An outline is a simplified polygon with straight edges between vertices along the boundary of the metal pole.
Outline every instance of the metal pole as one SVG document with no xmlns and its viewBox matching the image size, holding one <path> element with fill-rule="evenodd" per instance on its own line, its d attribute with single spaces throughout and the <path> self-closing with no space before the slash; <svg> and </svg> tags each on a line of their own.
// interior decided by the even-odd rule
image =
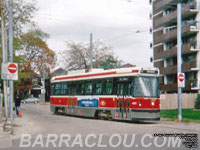
<svg viewBox="0 0 200 150">
<path fill-rule="evenodd" d="M 7 54 L 6 43 L 7 41 L 5 37 L 5 25 L 4 21 L 3 6 L 3 0 L 1 0 L 1 4 L 0 2 L 1 8 L 1 27 L 2 31 L 1 29 L 2 44 L 2 49 L 3 63 L 7 63 Z M 4 91 L 4 101 L 5 117 L 5 118 L 7 122 L 8 114 L 8 104 L 7 106 L 8 102 L 8 98 L 7 100 L 8 92 L 7 94 L 8 81 L 6 80 L 3 81 Z"/>
<path fill-rule="evenodd" d="M 45 101 L 45 75 L 44 62 L 43 65 L 43 85 L 42 96 L 43 94 L 42 102 L 44 105 Z"/>
<path fill-rule="evenodd" d="M 0 92 L 0 124 L 2 121 L 2 94 Z"/>
<path fill-rule="evenodd" d="M 93 42 L 92 44 L 93 35 L 94 34 L 90 33 L 90 69 L 94 68 L 93 67 L 93 54 L 92 52 L 93 48 Z"/>
<path fill-rule="evenodd" d="M 182 18 L 181 14 L 182 16 L 181 11 L 181 3 L 178 3 L 177 6 L 177 14 L 178 12 L 177 17 L 177 46 L 178 44 L 177 53 L 177 77 L 179 72 L 180 73 L 182 72 L 181 68 L 182 64 L 182 53 L 181 55 L 182 49 L 181 51 L 182 47 L 181 30 L 182 25 L 181 24 Z M 182 96 L 181 98 L 182 94 L 182 88 L 180 87 L 178 87 L 178 120 L 181 121 L 182 119 L 182 110 L 181 102 Z M 177 81 L 178 83 L 178 80 Z"/>
<path fill-rule="evenodd" d="M 12 64 L 13 60 L 13 0 L 9 0 L 9 62 L 11 62 Z M 9 94 L 10 102 L 10 113 L 11 125 L 12 127 L 13 119 L 13 80 L 9 80 L 9 84 L 10 88 L 9 90 L 10 90 Z"/>
</svg>

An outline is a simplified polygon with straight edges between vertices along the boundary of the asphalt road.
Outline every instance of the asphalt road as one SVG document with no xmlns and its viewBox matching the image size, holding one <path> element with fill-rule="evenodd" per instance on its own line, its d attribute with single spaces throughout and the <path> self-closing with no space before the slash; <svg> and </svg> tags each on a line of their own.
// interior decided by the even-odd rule
<svg viewBox="0 0 200 150">
<path fill-rule="evenodd" d="M 70 149 L 75 149 L 80 150 L 85 149 L 116 149 L 123 150 L 121 149 L 141 150 L 145 149 L 152 150 L 161 149 L 165 150 L 170 149 L 191 149 L 186 147 L 187 144 L 184 145 L 183 142 L 192 137 L 185 138 L 173 137 L 175 135 L 168 135 L 171 134 L 183 134 L 181 135 L 190 134 L 197 134 L 198 140 L 200 144 L 200 128 L 200 124 L 171 122 L 167 121 L 150 122 L 146 123 L 142 122 L 126 122 L 102 120 L 67 116 L 61 115 L 54 115 L 50 113 L 49 109 L 49 105 L 31 104 L 23 104 L 22 107 L 23 118 L 15 118 L 16 125 L 15 130 L 16 136 L 11 138 L 11 147 L 5 148 L 3 149 L 11 149 L 15 150 L 22 149 Z M 193 136 L 193 144 L 195 144 L 197 138 Z M 191 148 L 194 149 L 200 149 L 200 145 L 199 143 L 197 148 Z M 165 134 L 165 138 L 160 134 Z M 189 146 L 191 142 L 189 139 Z"/>
</svg>

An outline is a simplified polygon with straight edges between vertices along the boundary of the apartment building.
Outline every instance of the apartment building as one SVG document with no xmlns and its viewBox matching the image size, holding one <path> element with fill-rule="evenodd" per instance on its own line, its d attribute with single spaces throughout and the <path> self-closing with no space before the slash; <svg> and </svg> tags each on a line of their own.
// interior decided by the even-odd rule
<svg viewBox="0 0 200 150">
<path fill-rule="evenodd" d="M 182 2 L 182 72 L 184 72 L 186 77 L 185 88 L 183 88 L 183 92 L 190 93 L 197 93 L 200 89 L 200 28 L 200 0 L 154 0 L 152 3 L 152 17 L 153 27 L 152 29 L 153 41 L 152 45 L 154 57 L 154 67 L 159 67 L 161 75 L 160 80 L 160 88 L 161 92 L 166 93 L 173 93 L 177 92 L 177 3 Z"/>
</svg>

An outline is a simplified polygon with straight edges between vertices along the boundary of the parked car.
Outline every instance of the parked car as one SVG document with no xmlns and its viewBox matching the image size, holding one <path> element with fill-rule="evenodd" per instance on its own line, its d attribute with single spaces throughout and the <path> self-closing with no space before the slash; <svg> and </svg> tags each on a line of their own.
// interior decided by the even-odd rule
<svg viewBox="0 0 200 150">
<path fill-rule="evenodd" d="M 39 103 L 40 101 L 40 99 L 35 97 L 31 97 L 23 100 L 21 100 L 21 103 Z"/>
</svg>

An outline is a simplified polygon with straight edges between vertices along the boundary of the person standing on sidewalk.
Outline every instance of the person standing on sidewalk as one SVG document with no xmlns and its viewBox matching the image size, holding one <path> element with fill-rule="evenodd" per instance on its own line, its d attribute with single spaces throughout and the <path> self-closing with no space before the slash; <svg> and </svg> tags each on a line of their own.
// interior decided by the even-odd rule
<svg viewBox="0 0 200 150">
<path fill-rule="evenodd" d="M 21 102 L 21 100 L 17 94 L 15 97 L 15 103 L 16 115 L 19 115 L 19 110 Z"/>
</svg>

